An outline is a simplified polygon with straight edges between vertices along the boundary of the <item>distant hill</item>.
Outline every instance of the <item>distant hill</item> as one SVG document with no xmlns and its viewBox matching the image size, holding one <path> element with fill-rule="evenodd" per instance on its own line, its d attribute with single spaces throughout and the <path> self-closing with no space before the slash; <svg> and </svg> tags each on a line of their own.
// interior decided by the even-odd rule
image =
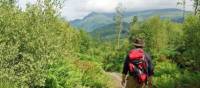
<svg viewBox="0 0 200 88">
<path fill-rule="evenodd" d="M 93 31 L 93 30 L 98 28 L 115 22 L 113 20 L 111 16 L 111 18 L 107 16 L 102 13 L 99 13 L 93 12 L 91 13 L 87 16 L 80 20 L 81 19 L 75 20 L 70 22 L 73 26 L 84 29 L 85 31 L 89 32 Z"/>
<path fill-rule="evenodd" d="M 114 23 L 110 24 L 109 24 L 99 28 L 95 29 L 93 29 L 95 30 L 89 33 L 94 37 L 99 37 L 105 39 L 111 39 L 116 38 L 116 32 L 115 28 L 116 30 L 116 26 Z M 121 33 L 122 35 L 122 37 L 126 37 L 127 34 L 128 36 L 129 24 L 130 23 L 124 22 L 123 25 L 123 29 Z"/>
<path fill-rule="evenodd" d="M 183 11 L 179 9 L 171 8 L 167 9 L 159 9 L 149 10 L 141 11 L 133 12 L 129 12 L 124 14 L 125 18 L 124 19 L 125 22 L 130 22 L 133 16 L 138 16 L 139 20 L 142 21 L 150 17 L 155 16 L 160 16 L 162 18 L 167 18 L 173 20 L 173 19 L 182 18 L 182 13 Z M 187 15 L 189 12 L 186 12 Z"/>
<path fill-rule="evenodd" d="M 112 37 L 115 30 L 115 23 L 114 19 L 115 13 L 101 13 L 93 12 L 91 13 L 82 19 L 74 20 L 70 22 L 71 24 L 72 25 L 78 28 L 80 28 L 86 31 L 91 33 L 93 36 L 97 36 L 97 33 L 99 36 L 110 37 Z M 182 10 L 174 8 L 169 8 L 167 9 L 156 9 L 140 11 L 126 12 L 123 14 L 124 30 L 127 30 L 129 26 L 128 24 L 130 23 L 133 16 L 137 16 L 139 21 L 142 21 L 149 18 L 149 17 L 156 16 L 160 16 L 160 18 L 164 19 L 166 18 L 171 20 L 175 22 L 183 22 L 182 11 Z M 186 12 L 186 14 L 189 14 L 191 12 Z M 108 35 L 109 33 L 109 36 Z"/>
</svg>

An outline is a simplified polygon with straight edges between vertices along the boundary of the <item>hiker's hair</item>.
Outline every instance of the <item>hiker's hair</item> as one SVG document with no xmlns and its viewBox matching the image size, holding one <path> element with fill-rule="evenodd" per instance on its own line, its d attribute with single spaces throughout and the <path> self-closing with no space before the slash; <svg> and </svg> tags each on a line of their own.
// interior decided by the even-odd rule
<svg viewBox="0 0 200 88">
<path fill-rule="evenodd" d="M 135 46 L 135 48 L 144 48 L 144 46 Z"/>
</svg>

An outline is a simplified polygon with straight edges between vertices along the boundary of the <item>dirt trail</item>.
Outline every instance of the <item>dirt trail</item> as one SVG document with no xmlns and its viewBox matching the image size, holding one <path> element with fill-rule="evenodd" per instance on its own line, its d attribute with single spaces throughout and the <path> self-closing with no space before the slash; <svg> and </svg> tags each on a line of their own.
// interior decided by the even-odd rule
<svg viewBox="0 0 200 88">
<path fill-rule="evenodd" d="M 120 73 L 112 72 L 107 72 L 108 76 L 109 74 L 112 79 L 114 84 L 114 88 L 123 88 L 121 84 L 121 74 Z"/>
</svg>

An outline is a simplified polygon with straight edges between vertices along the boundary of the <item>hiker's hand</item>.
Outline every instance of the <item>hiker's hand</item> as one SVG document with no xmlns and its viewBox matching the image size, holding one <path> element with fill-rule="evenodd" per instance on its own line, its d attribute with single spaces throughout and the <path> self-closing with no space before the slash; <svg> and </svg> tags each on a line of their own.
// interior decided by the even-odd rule
<svg viewBox="0 0 200 88">
<path fill-rule="evenodd" d="M 126 75 L 122 74 L 122 78 L 121 85 L 124 86 L 125 82 Z"/>
<path fill-rule="evenodd" d="M 124 86 L 125 82 L 125 80 L 122 80 L 121 83 L 122 86 Z"/>
</svg>

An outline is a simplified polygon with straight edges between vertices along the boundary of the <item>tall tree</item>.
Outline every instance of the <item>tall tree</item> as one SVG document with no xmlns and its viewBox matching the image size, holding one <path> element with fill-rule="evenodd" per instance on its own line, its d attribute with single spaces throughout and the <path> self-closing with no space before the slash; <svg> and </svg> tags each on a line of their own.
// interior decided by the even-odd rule
<svg viewBox="0 0 200 88">
<path fill-rule="evenodd" d="M 131 42 L 133 38 L 135 35 L 136 32 L 137 34 L 136 30 L 138 29 L 138 24 L 137 25 L 138 17 L 136 16 L 135 15 L 132 19 L 131 23 L 130 23 L 129 36 L 129 41 Z M 136 25 L 137 27 L 135 27 Z"/>
<path fill-rule="evenodd" d="M 183 7 L 182 6 L 183 14 L 183 19 L 185 19 L 185 14 L 186 2 L 185 0 L 179 0 L 177 4 L 178 5 L 182 5 Z"/>
<path fill-rule="evenodd" d="M 136 16 L 134 16 L 132 20 L 131 25 L 133 25 L 138 21 L 138 17 Z"/>
<path fill-rule="evenodd" d="M 115 48 L 119 49 L 120 43 L 121 32 L 123 28 L 123 10 L 121 2 L 116 8 L 116 14 L 115 19 L 116 25 L 117 39 L 117 47 Z"/>
<path fill-rule="evenodd" d="M 194 6 L 193 4 L 194 8 L 194 14 L 197 15 L 200 11 L 200 0 L 194 0 Z"/>
</svg>

